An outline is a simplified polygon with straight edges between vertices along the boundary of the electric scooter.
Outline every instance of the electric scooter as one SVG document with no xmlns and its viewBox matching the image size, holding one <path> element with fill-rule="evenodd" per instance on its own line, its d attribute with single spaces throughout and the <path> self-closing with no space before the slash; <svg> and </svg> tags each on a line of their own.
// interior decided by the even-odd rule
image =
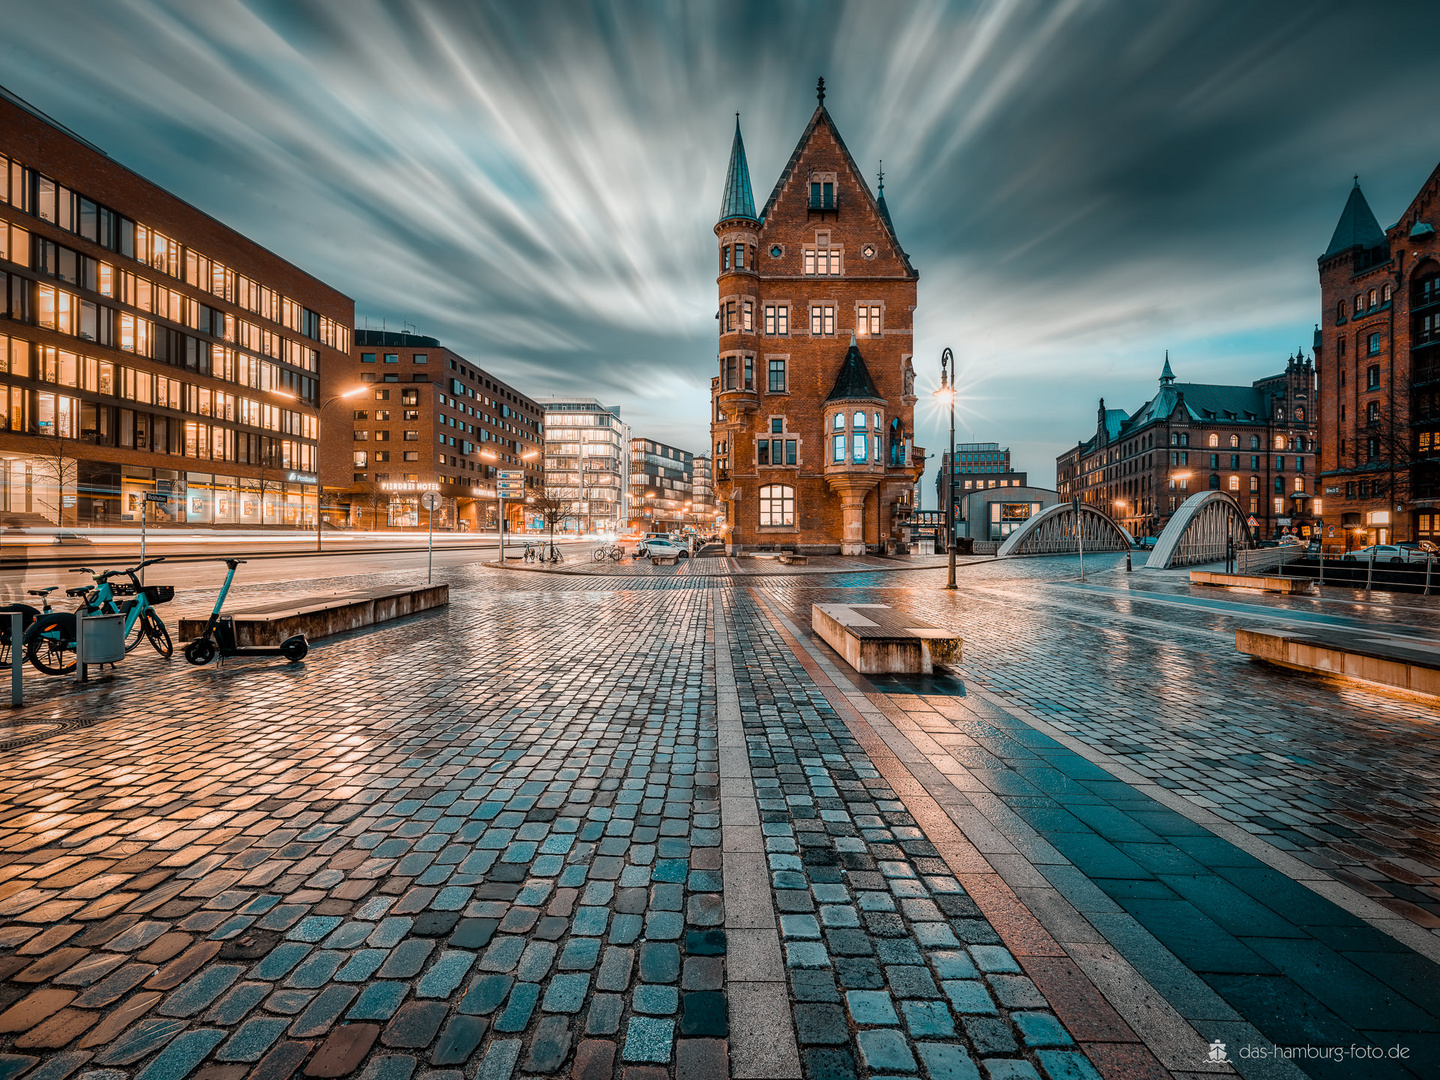
<svg viewBox="0 0 1440 1080">
<path fill-rule="evenodd" d="M 281 642 L 278 647 L 238 647 L 236 637 L 233 616 L 222 616 L 220 612 L 234 578 L 237 566 L 248 560 L 224 559 L 228 572 L 211 614 L 200 637 L 188 643 L 184 649 L 185 660 L 200 667 L 218 655 L 222 658 L 243 657 L 282 656 L 292 663 L 299 661 L 308 653 L 309 643 L 304 634 L 294 635 Z"/>
</svg>

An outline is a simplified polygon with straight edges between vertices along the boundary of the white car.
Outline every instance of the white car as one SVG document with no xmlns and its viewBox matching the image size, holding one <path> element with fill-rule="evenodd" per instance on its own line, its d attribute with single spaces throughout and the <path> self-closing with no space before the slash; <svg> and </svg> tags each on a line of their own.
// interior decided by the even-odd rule
<svg viewBox="0 0 1440 1080">
<path fill-rule="evenodd" d="M 688 558 L 690 554 L 689 546 L 685 542 L 668 538 L 656 537 L 647 539 L 643 545 L 645 555 L 652 558 L 661 557 L 677 556 L 681 558 Z"/>
<path fill-rule="evenodd" d="M 1429 556 L 1425 551 L 1396 545 L 1373 545 L 1349 552 L 1342 557 L 1344 561 L 1370 562 L 1373 554 L 1373 561 L 1377 563 L 1404 563 L 1409 562 L 1424 563 Z"/>
</svg>

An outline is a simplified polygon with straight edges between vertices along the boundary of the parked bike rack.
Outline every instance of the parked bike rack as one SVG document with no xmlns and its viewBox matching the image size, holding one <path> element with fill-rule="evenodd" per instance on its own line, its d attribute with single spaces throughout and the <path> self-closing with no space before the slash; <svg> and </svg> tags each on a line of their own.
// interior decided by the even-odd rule
<svg viewBox="0 0 1440 1080">
<path fill-rule="evenodd" d="M 81 617 L 77 619 L 76 650 L 76 666 L 79 683 L 87 682 L 87 665 L 115 664 L 125 657 L 124 614 L 117 613 Z"/>
<path fill-rule="evenodd" d="M 12 612 L 10 616 L 11 664 L 11 708 L 17 708 L 23 706 L 23 685 L 22 670 L 24 649 L 22 642 L 22 623 L 23 617 L 20 612 Z"/>
</svg>

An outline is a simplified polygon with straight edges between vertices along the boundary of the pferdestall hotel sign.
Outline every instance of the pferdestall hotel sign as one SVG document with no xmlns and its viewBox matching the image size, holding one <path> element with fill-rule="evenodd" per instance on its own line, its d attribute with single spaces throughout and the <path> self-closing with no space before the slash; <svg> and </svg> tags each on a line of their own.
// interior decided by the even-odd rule
<svg viewBox="0 0 1440 1080">
<path fill-rule="evenodd" d="M 437 482 L 399 481 L 382 481 L 379 486 L 382 491 L 404 493 L 435 492 L 440 491 L 440 486 Z"/>
</svg>

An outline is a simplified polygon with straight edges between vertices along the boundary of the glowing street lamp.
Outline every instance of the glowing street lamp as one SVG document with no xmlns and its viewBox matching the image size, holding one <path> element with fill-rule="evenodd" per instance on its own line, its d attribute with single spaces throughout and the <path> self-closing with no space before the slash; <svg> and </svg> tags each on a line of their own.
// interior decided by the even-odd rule
<svg viewBox="0 0 1440 1080">
<path fill-rule="evenodd" d="M 318 427 L 323 427 L 323 418 L 325 409 L 334 402 L 364 393 L 367 387 L 360 386 L 322 399 L 316 407 Z M 316 477 L 316 527 L 317 553 L 323 550 L 322 521 L 322 486 L 320 476 L 319 462 L 317 460 Z M 297 395 L 288 391 L 277 389 L 270 389 L 269 394 L 291 400 L 298 400 Z"/>
</svg>

